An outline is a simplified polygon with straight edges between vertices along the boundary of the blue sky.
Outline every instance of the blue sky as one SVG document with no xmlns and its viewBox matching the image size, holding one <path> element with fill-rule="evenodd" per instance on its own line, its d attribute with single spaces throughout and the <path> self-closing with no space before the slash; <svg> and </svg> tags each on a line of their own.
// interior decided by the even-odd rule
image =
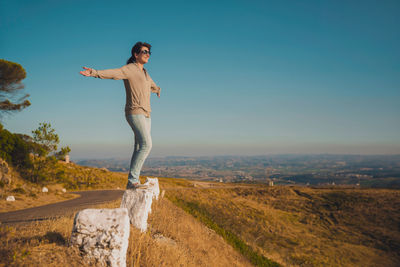
<svg viewBox="0 0 400 267">
<path fill-rule="evenodd" d="M 26 69 L 25 92 L 30 94 L 31 107 L 7 118 L 2 122 L 9 131 L 29 134 L 38 127 L 39 122 L 50 122 L 59 135 L 63 145 L 70 145 L 72 159 L 87 158 L 130 157 L 133 144 L 133 134 L 124 117 L 125 92 L 122 81 L 104 80 L 83 77 L 78 74 L 82 66 L 103 69 L 121 67 L 129 57 L 131 48 L 136 41 L 146 41 L 153 45 L 151 58 L 146 67 L 156 82 L 162 89 L 161 98 L 152 95 L 152 125 L 153 147 L 150 157 L 174 155 L 255 155 L 275 153 L 317 153 L 400 154 L 400 16 L 400 3 L 396 1 L 153 1 L 7 1 L 0 2 L 0 58 L 20 63 Z"/>
</svg>

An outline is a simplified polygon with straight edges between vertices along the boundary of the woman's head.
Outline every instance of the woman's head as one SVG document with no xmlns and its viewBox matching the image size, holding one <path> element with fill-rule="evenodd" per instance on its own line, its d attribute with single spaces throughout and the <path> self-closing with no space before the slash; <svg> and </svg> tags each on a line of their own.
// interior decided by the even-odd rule
<svg viewBox="0 0 400 267">
<path fill-rule="evenodd" d="M 131 54 L 132 56 L 128 59 L 127 64 L 137 62 L 143 64 L 147 63 L 148 60 L 151 53 L 150 51 L 151 49 L 151 45 L 145 42 L 138 42 L 132 47 Z"/>
</svg>

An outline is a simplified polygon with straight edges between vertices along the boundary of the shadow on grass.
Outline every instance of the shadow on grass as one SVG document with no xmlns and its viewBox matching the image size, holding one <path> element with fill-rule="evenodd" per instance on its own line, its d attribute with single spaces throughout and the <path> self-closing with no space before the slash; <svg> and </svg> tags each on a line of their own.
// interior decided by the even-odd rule
<svg viewBox="0 0 400 267">
<path fill-rule="evenodd" d="M 64 246 L 68 245 L 68 243 L 67 241 L 60 233 L 56 232 L 47 232 L 43 237 L 50 243 L 54 243 L 58 245 L 62 245 Z"/>
<path fill-rule="evenodd" d="M 0 227 L 0 266 L 20 266 L 19 264 L 31 253 L 30 248 L 38 246 L 42 244 L 49 244 L 53 243 L 61 246 L 68 247 L 68 242 L 61 233 L 53 231 L 48 231 L 45 235 L 28 236 L 16 237 L 17 232 L 15 228 L 6 226 L 4 227 Z"/>
<path fill-rule="evenodd" d="M 25 237 L 15 238 L 10 241 L 10 242 L 14 243 L 25 244 L 29 244 L 38 242 L 39 243 L 54 243 L 61 246 L 68 246 L 68 242 L 61 234 L 57 232 L 50 231 L 45 234 L 46 235 L 40 236 L 42 235 L 38 235 L 31 237 Z"/>
</svg>

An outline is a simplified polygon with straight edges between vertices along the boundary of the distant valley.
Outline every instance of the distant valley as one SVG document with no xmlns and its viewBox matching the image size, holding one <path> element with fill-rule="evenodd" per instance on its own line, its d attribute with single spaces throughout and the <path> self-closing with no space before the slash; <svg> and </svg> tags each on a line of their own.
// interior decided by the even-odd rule
<svg viewBox="0 0 400 267">
<path fill-rule="evenodd" d="M 319 186 L 338 186 L 343 185 L 350 186 L 390 188 L 400 188 L 400 155 L 334 155 L 330 154 L 302 155 L 292 155 L 243 156 L 188 157 L 174 157 L 152 158 L 147 159 L 141 174 L 151 176 L 185 178 L 201 180 L 227 182 L 266 183 Z M 94 160 L 88 159 L 76 162 L 81 165 L 102 168 L 106 168 L 111 171 L 128 172 L 130 159 L 112 159 Z"/>
</svg>

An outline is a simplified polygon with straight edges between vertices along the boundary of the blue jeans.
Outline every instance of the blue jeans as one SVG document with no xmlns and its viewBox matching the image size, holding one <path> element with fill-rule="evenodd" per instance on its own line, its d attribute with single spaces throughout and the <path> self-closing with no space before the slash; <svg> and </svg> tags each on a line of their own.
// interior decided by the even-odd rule
<svg viewBox="0 0 400 267">
<path fill-rule="evenodd" d="M 140 182 L 139 179 L 140 172 L 143 165 L 152 148 L 151 129 L 151 117 L 147 118 L 142 114 L 127 114 L 126 119 L 129 124 L 134 132 L 135 142 L 133 154 L 131 159 L 129 175 L 128 176 L 128 181 L 132 183 Z"/>
</svg>

